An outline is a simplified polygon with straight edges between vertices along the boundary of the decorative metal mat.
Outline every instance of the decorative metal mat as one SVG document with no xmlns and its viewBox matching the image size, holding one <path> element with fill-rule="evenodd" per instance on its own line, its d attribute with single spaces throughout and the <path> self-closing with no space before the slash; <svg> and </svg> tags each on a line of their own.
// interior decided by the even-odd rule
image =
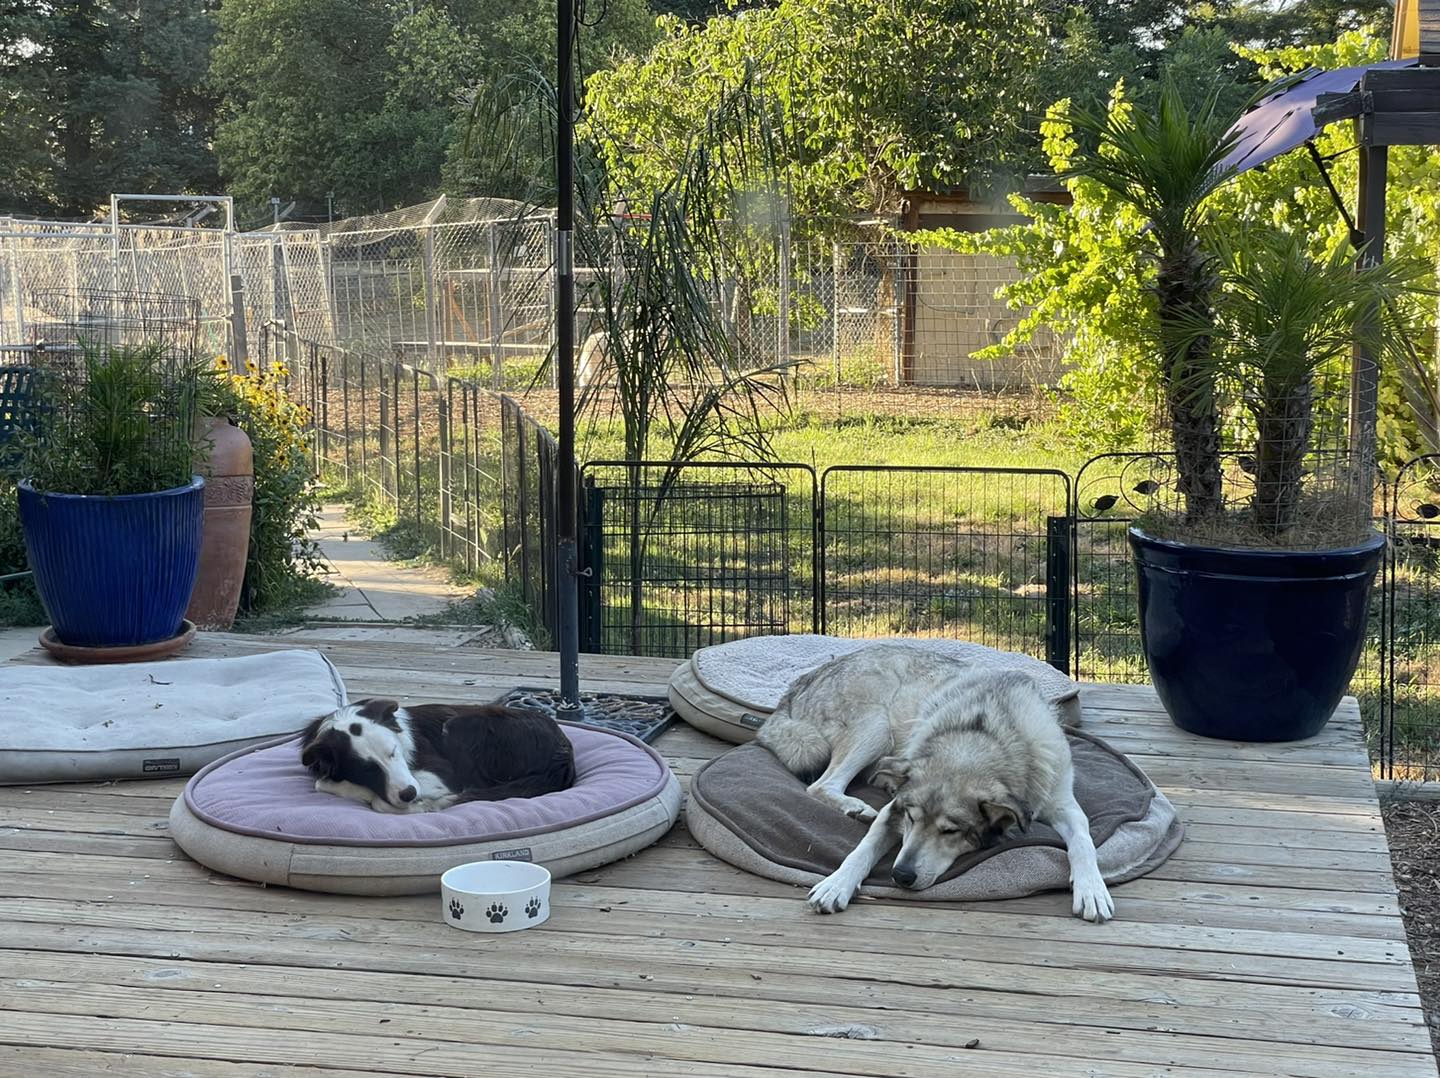
<svg viewBox="0 0 1440 1078">
<path fill-rule="evenodd" d="M 570 720 L 595 728 L 626 733 L 646 743 L 651 743 L 675 721 L 676 716 L 668 701 L 662 697 L 630 696 L 606 693 L 581 693 L 581 714 Z M 500 701 L 507 705 L 540 711 L 555 718 L 560 698 L 557 690 L 521 687 L 511 691 Z"/>
</svg>

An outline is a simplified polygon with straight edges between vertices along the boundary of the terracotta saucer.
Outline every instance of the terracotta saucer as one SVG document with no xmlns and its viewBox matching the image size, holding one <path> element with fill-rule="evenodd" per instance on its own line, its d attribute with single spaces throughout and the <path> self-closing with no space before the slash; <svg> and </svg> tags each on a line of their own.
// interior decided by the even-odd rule
<svg viewBox="0 0 1440 1078">
<path fill-rule="evenodd" d="M 67 645 L 59 640 L 52 626 L 47 626 L 40 636 L 39 643 L 61 662 L 84 664 L 102 664 L 139 662 L 166 658 L 184 649 L 193 639 L 196 633 L 196 625 L 187 618 L 177 634 L 167 639 L 140 645 L 108 647 L 92 647 Z"/>
</svg>

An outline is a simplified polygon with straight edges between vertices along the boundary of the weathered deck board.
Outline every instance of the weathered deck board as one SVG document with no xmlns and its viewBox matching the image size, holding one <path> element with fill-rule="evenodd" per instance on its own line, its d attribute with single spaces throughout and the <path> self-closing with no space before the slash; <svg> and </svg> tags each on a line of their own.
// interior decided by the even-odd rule
<svg viewBox="0 0 1440 1078">
<path fill-rule="evenodd" d="M 736 1078 L 787 1073 L 891 1076 L 956 1074 L 1435 1075 L 1355 707 L 1349 703 L 1318 738 L 1300 745 L 1249 746 L 1193 739 L 1167 721 L 1148 687 L 1090 686 L 1084 694 L 1088 727 L 1131 755 L 1172 797 L 1190 826 L 1185 845 L 1152 876 L 1116 888 L 1117 921 L 1097 927 L 1073 919 L 1061 894 L 971 905 L 862 901 L 838 918 L 807 914 L 800 889 L 742 874 L 700 850 L 682 827 L 636 857 L 556 884 L 552 920 L 539 931 L 489 938 L 456 933 L 440 922 L 433 897 L 359 899 L 268 889 L 215 876 L 190 862 L 167 839 L 164 820 L 181 781 L 0 788 L 0 1009 L 0 1074 L 293 1075 L 299 1078 L 388 1074 L 692 1075 Z M 318 630 L 298 638 L 208 637 L 191 654 L 242 654 L 283 646 L 322 646 L 353 692 L 443 701 L 490 698 L 510 686 L 554 684 L 554 656 L 340 639 Z M 594 689 L 659 695 L 673 661 L 586 656 L 581 674 Z M 658 743 L 683 779 L 726 746 L 689 728 L 675 728 Z"/>
</svg>

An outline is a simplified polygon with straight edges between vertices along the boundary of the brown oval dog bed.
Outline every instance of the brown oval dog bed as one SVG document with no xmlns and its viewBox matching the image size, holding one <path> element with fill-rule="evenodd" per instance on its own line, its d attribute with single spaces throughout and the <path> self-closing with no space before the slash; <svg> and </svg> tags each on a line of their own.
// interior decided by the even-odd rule
<svg viewBox="0 0 1440 1078">
<path fill-rule="evenodd" d="M 754 874 L 798 885 L 812 885 L 835 870 L 866 833 L 868 826 L 807 795 L 806 786 L 761 745 L 750 744 L 728 751 L 703 767 L 692 781 L 686 825 L 699 843 L 715 856 Z M 1097 738 L 1067 730 L 1075 768 L 1075 795 L 1089 817 L 1100 871 L 1109 884 L 1140 877 L 1164 862 L 1179 844 L 1184 832 L 1172 805 L 1131 761 Z M 860 893 L 893 898 L 958 901 L 1011 898 L 1069 886 L 1069 865 L 1062 840 L 1052 829 L 1038 823 L 1017 837 L 959 860 L 933 887 L 918 892 L 890 886 L 891 856 L 880 862 Z M 850 792 L 879 808 L 887 796 L 874 787 L 852 786 Z"/>
<path fill-rule="evenodd" d="M 1079 726 L 1081 716 L 1078 684 L 1048 664 L 1034 658 L 961 641 L 910 637 L 854 639 L 805 634 L 746 638 L 698 650 L 672 674 L 667 695 L 678 716 L 702 731 L 736 744 L 750 741 L 795 679 L 835 657 L 878 643 L 899 644 L 936 651 L 966 664 L 989 669 L 1022 669 L 1035 677 L 1067 726 Z"/>
<path fill-rule="evenodd" d="M 390 895 L 438 891 L 440 874 L 454 866 L 478 860 L 522 860 L 542 864 L 558 877 L 602 865 L 637 852 L 663 836 L 678 819 L 681 785 L 656 751 L 628 735 L 562 723 L 575 751 L 577 780 L 571 788 L 539 797 L 462 803 L 440 812 L 393 815 L 314 789 L 314 777 L 299 763 L 299 740 L 289 738 L 227 757 L 196 774 L 172 808 L 169 831 L 179 846 L 200 864 L 246 880 L 335 893 Z"/>
</svg>

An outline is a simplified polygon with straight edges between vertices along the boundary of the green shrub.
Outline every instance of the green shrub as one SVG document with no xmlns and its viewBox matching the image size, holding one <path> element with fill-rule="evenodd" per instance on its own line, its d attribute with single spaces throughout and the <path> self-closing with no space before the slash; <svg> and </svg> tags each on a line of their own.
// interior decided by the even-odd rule
<svg viewBox="0 0 1440 1078">
<path fill-rule="evenodd" d="M 308 410 L 285 395 L 286 368 L 278 364 L 262 372 L 252 367 L 243 374 L 222 368 L 216 381 L 214 411 L 229 416 L 250 438 L 254 454 L 255 482 L 249 553 L 240 606 L 241 615 L 253 616 L 299 605 L 324 589 L 314 574 L 319 565 L 318 549 L 308 534 L 315 528 L 319 505 L 306 435 L 309 419 Z"/>
<path fill-rule="evenodd" d="M 27 568 L 27 558 L 19 520 L 15 487 L 13 483 L 0 481 L 0 576 L 23 571 Z M 35 591 L 32 578 L 0 582 L 0 627 L 43 625 L 46 620 L 44 610 Z"/>
</svg>

